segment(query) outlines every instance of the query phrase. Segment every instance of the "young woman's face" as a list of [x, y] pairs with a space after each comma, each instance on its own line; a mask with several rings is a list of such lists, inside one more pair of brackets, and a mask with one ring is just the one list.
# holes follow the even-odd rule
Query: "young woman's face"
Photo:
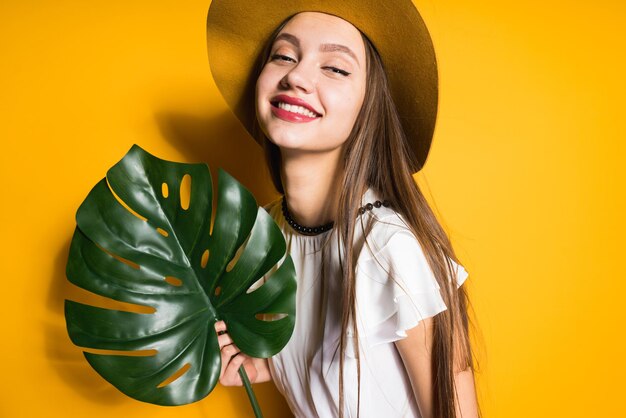
[[366, 82], [366, 68], [365, 47], [359, 31], [350, 23], [338, 17], [318, 12], [303, 12], [296, 15], [284, 26], [271, 47], [269, 59], [265, 64], [256, 84], [256, 111], [259, 124], [268, 138], [282, 149], [305, 151], [330, 151], [342, 146], [352, 129], [363, 102]]

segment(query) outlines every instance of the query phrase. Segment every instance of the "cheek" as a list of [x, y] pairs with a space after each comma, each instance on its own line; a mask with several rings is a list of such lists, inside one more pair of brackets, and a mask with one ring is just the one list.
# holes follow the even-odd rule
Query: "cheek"
[[266, 94], [272, 78], [273, 76], [271, 69], [266, 65], [258, 76], [256, 86], [257, 93]]
[[360, 110], [363, 100], [363, 96], [361, 92], [351, 89], [342, 92], [338, 92], [331, 97], [332, 105], [336, 115], [347, 122], [353, 122]]
[[258, 97], [264, 94], [266, 82], [265, 80], [266, 78], [263, 72], [259, 75], [259, 76], [256, 82], [256, 88], [255, 86], [256, 96], [258, 100]]
[[261, 73], [256, 83], [255, 90], [255, 103], [257, 110], [264, 108], [267, 100], [267, 97], [270, 91], [268, 79], [267, 74]]
[[356, 99], [355, 100], [357, 104], [356, 105], [356, 114], [358, 114], [363, 104], [366, 90], [366, 83], [365, 79], [362, 79], [357, 90], [357, 92], [355, 95]]

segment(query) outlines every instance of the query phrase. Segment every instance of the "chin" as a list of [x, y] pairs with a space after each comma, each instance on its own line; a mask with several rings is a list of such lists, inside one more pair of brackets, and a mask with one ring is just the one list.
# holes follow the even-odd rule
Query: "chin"
[[295, 126], [285, 126], [273, 121], [268, 125], [261, 127], [270, 141], [279, 146], [289, 148], [298, 148], [312, 140], [310, 137], [302, 134], [302, 128]]
[[302, 149], [306, 141], [303, 141], [303, 138], [292, 138], [280, 136], [270, 136], [270, 141], [280, 148], [283, 149], [297, 150]]

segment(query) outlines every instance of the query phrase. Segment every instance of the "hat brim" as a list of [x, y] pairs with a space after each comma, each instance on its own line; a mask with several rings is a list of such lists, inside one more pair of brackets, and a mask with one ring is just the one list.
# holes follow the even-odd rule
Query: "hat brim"
[[438, 79], [437, 64], [433, 45], [428, 29], [413, 3], [409, 0], [388, 1], [374, 0], [306, 0], [257, 0], [253, 1], [231, 0], [213, 0], [210, 6], [207, 19], [207, 45], [210, 68], [215, 82], [228, 105], [251, 135], [255, 116], [254, 92], [256, 80], [252, 80], [254, 66], [264, 45], [278, 24], [294, 14], [305, 11], [315, 11], [335, 15], [351, 23], [365, 34], [373, 43], [381, 56], [390, 85], [392, 95], [410, 146], [414, 153], [420, 169], [424, 164], [432, 141], [438, 106]]

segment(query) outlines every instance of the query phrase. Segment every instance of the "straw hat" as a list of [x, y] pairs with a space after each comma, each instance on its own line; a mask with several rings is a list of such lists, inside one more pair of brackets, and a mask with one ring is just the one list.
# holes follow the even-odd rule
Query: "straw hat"
[[273, 31], [284, 19], [302, 11], [316, 11], [334, 15], [348, 21], [364, 33], [373, 43], [381, 56], [390, 84], [391, 91], [406, 135], [419, 164], [415, 169], [419, 170], [425, 163], [432, 139], [436, 119], [438, 96], [438, 79], [436, 58], [431, 38], [425, 24], [411, 0], [243, 0], [213, 0], [210, 6], [207, 19], [207, 40], [209, 63], [214, 80], [227, 103], [251, 135], [255, 114], [255, 83], [252, 73], [263, 47]]

